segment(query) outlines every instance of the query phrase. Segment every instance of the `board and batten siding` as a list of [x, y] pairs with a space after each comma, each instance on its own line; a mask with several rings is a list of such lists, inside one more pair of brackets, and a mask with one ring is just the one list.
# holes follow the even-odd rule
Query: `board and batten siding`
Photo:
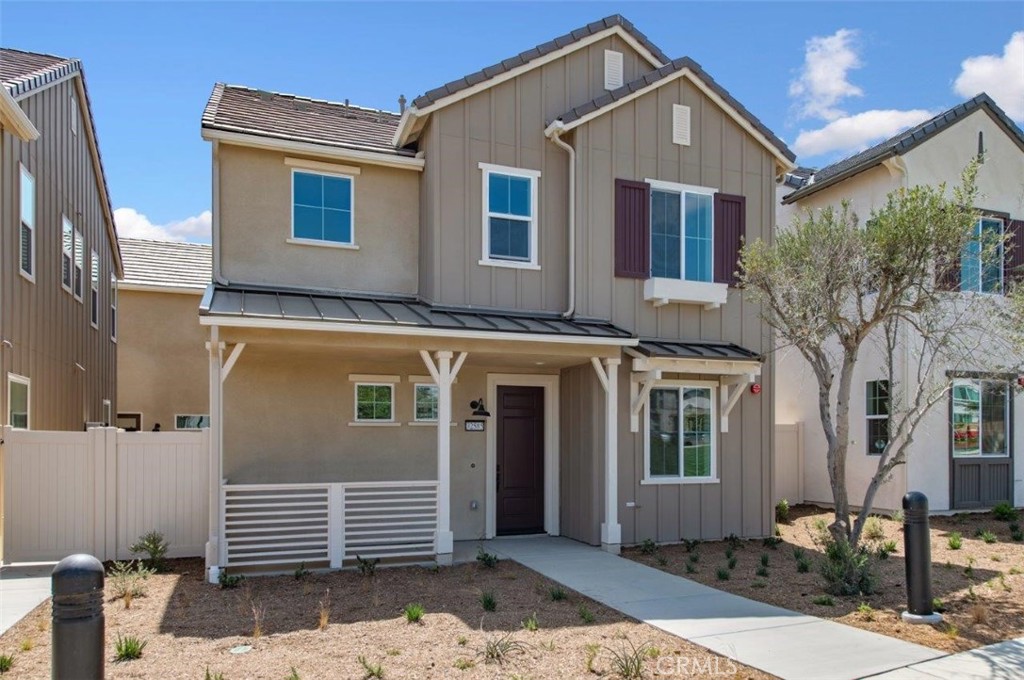
[[[110, 313], [110, 278], [115, 266], [102, 205], [105, 199], [97, 179], [87, 139], [85, 119], [79, 120], [76, 134], [71, 132], [71, 95], [77, 98], [81, 115], [81, 93], [77, 76], [38, 92], [18, 102], [42, 135], [34, 142], [23, 142], [4, 129], [0, 165], [3, 174], [0, 189], [0, 239], [0, 334], [12, 344], [1, 348], [0, 420], [7, 422], [7, 374], [12, 372], [31, 379], [31, 428], [35, 430], [82, 430], [86, 422], [100, 422], [104, 419], [103, 399], [111, 400], [112, 409], [116, 411], [116, 343], [111, 340]], [[19, 274], [20, 186], [19, 162], [36, 178], [35, 284]], [[81, 303], [61, 287], [61, 215], [66, 215], [85, 238], [83, 299]], [[96, 249], [100, 261], [99, 330], [90, 326], [90, 251]]]
[[600, 527], [604, 509], [602, 480], [604, 475], [603, 443], [604, 439], [603, 420], [604, 409], [603, 392], [592, 366], [588, 363], [561, 370], [560, 383], [560, 438], [560, 534], [593, 545], [600, 543]]
[[[567, 308], [567, 239], [568, 155], [544, 137], [545, 125], [568, 110], [604, 94], [604, 50], [623, 52], [623, 72], [626, 83], [654, 68], [617, 35], [606, 38], [432, 113], [418, 143], [425, 156], [421, 198], [420, 295], [432, 303], [556, 311]], [[538, 270], [479, 265], [482, 255], [482, 172], [477, 165], [481, 162], [540, 171], [538, 202]]]

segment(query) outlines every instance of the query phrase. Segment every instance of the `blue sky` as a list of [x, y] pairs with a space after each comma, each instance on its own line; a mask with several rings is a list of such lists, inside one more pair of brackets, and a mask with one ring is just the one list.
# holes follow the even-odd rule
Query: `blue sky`
[[415, 95], [609, 14], [621, 12], [671, 57], [689, 55], [800, 154], [800, 163], [820, 166], [891, 134], [986, 88], [1017, 121], [1024, 119], [1024, 5], [1018, 2], [840, 3], [715, 2], [711, 3], [378, 3], [18, 2], [0, 1], [0, 45], [83, 58], [112, 198], [124, 231], [207, 241], [211, 150], [200, 138], [200, 116], [214, 82], [221, 81], [395, 110], [399, 94]]

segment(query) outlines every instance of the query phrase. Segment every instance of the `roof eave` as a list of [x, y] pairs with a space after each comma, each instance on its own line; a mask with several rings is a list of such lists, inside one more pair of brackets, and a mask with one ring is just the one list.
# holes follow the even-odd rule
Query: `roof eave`
[[788, 205], [805, 198], [819, 191], [830, 187], [851, 177], [883, 163], [894, 156], [901, 155], [910, 149], [898, 151], [893, 147], [883, 153], [850, 167], [823, 180], [813, 182], [783, 197], [781, 201], [782, 205]]
[[0, 87], [0, 125], [8, 129], [17, 137], [23, 141], [28, 142], [34, 141], [39, 138], [40, 133], [31, 120], [11, 95], [5, 87]]

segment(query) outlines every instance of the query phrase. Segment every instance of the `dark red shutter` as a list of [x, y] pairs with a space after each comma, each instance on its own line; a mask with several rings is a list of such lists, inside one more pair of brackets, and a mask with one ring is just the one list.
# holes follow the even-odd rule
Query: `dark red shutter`
[[952, 262], [940, 262], [936, 263], [936, 287], [938, 290], [951, 291], [959, 291], [961, 288], [961, 274], [960, 259], [959, 255], [954, 255]]
[[745, 237], [745, 196], [716, 193], [714, 197], [714, 281], [735, 286], [740, 282], [738, 276], [740, 253]]
[[647, 183], [620, 179], [615, 179], [615, 277], [648, 279], [650, 274], [650, 187]]
[[1004, 260], [1004, 279], [1007, 292], [1014, 285], [1021, 285], [1024, 281], [1024, 220], [1011, 220], [1007, 221], [1007, 235]]

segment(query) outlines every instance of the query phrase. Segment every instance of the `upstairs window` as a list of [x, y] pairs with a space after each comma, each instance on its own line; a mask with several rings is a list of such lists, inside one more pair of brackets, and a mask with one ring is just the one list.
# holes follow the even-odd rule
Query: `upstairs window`
[[100, 267], [98, 254], [93, 249], [90, 259], [90, 281], [91, 285], [90, 290], [90, 322], [93, 328], [98, 328], [99, 322], [99, 299]]
[[344, 245], [353, 245], [353, 180], [351, 176], [292, 170], [292, 237], [297, 240]]
[[540, 175], [539, 171], [511, 168], [481, 163], [479, 167], [483, 170], [483, 257], [480, 264], [526, 268], [538, 268], [537, 245], [537, 185]]
[[890, 399], [889, 384], [888, 380], [867, 381], [866, 388], [867, 451], [868, 455], [879, 455], [883, 453], [889, 439]]
[[650, 232], [651, 236], [651, 277], [678, 279], [689, 281], [712, 282], [714, 277], [713, 210], [714, 190], [659, 182], [651, 182]]
[[35, 240], [34, 236], [36, 204], [34, 177], [22, 164], [20, 170], [20, 202], [19, 261], [20, 273], [26, 278], [34, 282], [35, 278], [34, 270], [35, 258]]
[[73, 285], [74, 297], [81, 302], [83, 298], [84, 274], [84, 248], [85, 250], [84, 238], [81, 232], [77, 228], [74, 232], [74, 280]]
[[62, 217], [62, 229], [61, 272], [61, 282], [62, 286], [68, 293], [72, 293], [73, 273], [74, 245], [74, 229], [72, 224], [66, 217]]
[[974, 238], [965, 245], [961, 255], [961, 284], [959, 288], [963, 291], [989, 293], [1003, 293], [1004, 225], [1002, 220], [990, 218], [982, 218], [975, 224]]
[[110, 277], [110, 313], [111, 335], [111, 339], [116, 342], [117, 336], [117, 281], [116, 276], [112, 273]]

